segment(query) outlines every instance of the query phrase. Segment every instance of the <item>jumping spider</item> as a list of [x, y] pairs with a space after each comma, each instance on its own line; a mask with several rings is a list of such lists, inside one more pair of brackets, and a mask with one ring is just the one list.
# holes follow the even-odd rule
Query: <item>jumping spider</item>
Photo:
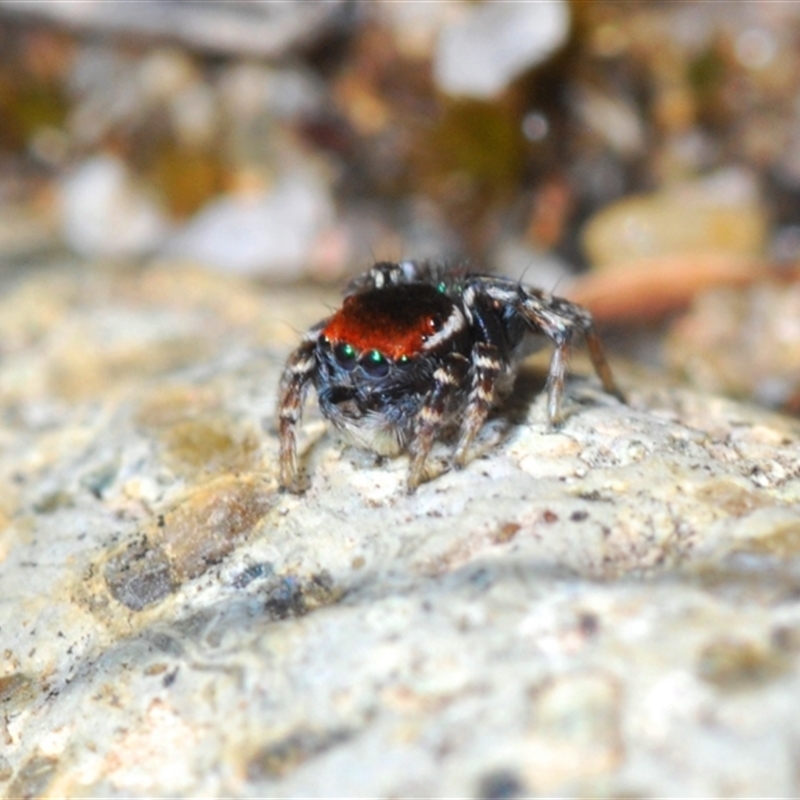
[[379, 263], [348, 286], [342, 308], [310, 329], [287, 361], [279, 387], [280, 485], [292, 491], [300, 491], [295, 434], [309, 385], [315, 386], [321, 412], [352, 444], [387, 456], [406, 451], [411, 455], [406, 488], [412, 493], [425, 478], [425, 462], [434, 440], [455, 429], [460, 435], [452, 458], [456, 468], [466, 464], [471, 444], [498, 400], [510, 391], [526, 332], [545, 335], [555, 343], [547, 384], [549, 425], [559, 426], [567, 358], [574, 336], [583, 334], [593, 366], [606, 392], [624, 400], [612, 376], [589, 312], [580, 306], [507, 278], [473, 274], [411, 262]]

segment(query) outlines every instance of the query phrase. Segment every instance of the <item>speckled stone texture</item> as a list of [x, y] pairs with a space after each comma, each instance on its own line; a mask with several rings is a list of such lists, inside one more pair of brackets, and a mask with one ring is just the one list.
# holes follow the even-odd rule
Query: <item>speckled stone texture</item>
[[132, 272], [64, 265], [7, 279], [0, 307], [0, 791], [11, 797], [188, 795], [223, 796], [368, 796], [509, 798], [534, 794], [569, 796], [797, 795], [800, 730], [800, 479], [798, 422], [724, 400], [678, 390], [614, 364], [632, 402], [627, 407], [604, 395], [578, 356], [569, 386], [569, 418], [560, 433], [546, 433], [540, 360], [524, 371], [514, 407], [486, 427], [475, 460], [461, 472], [448, 471], [445, 446], [433, 453], [441, 475], [409, 497], [403, 490], [407, 459], [377, 460], [336, 443], [311, 402], [299, 444], [311, 486], [303, 497], [277, 492], [274, 405], [278, 369], [301, 331], [337, 301], [332, 294], [251, 286], [171, 263]]

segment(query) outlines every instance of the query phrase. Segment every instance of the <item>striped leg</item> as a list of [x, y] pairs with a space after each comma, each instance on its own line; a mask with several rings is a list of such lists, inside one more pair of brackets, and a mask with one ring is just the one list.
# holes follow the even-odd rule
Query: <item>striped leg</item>
[[502, 368], [500, 354], [495, 346], [480, 342], [474, 345], [472, 353], [472, 384], [461, 427], [460, 436], [453, 458], [454, 465], [459, 469], [466, 464], [470, 446], [484, 424], [495, 400], [495, 387]]
[[320, 334], [327, 320], [313, 327], [305, 336], [301, 343], [288, 359], [281, 378], [278, 410], [279, 420], [279, 471], [281, 487], [293, 492], [299, 492], [303, 489], [299, 481], [297, 457], [296, 430], [302, 415], [302, 409], [316, 366], [314, 351]]
[[590, 314], [587, 310], [559, 298], [552, 298], [553, 308], [561, 316], [547, 315], [539, 323], [540, 330], [555, 341], [555, 350], [551, 360], [547, 382], [548, 400], [548, 422], [551, 427], [558, 427], [562, 422], [561, 400], [563, 396], [565, 376], [574, 333], [580, 332], [584, 338], [592, 365], [606, 392], [625, 402], [625, 397], [616, 384], [607, 361], [601, 341], [596, 331]]
[[574, 335], [578, 333], [584, 336], [593, 367], [605, 390], [625, 403], [624, 395], [615, 383], [599, 337], [596, 333], [591, 315], [587, 309], [563, 299], [501, 279], [487, 281], [484, 290], [492, 299], [516, 308], [533, 332], [545, 335], [555, 343], [555, 350], [551, 361], [547, 383], [548, 401], [548, 423], [555, 428], [561, 423], [561, 403], [569, 353]]
[[462, 385], [463, 378], [468, 366], [467, 360], [462, 355], [452, 354], [445, 363], [436, 369], [433, 378], [434, 384], [417, 416], [414, 435], [409, 447], [410, 461], [407, 483], [407, 490], [409, 494], [414, 492], [418, 486], [425, 478], [425, 462], [438, 433], [440, 432], [450, 400]]

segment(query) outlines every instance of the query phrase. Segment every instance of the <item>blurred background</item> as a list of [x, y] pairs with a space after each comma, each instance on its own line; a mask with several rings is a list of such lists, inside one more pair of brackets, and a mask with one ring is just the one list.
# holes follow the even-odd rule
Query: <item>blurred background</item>
[[463, 259], [476, 268], [514, 276], [585, 303], [607, 329], [617, 351], [652, 362], [696, 386], [796, 413], [800, 403], [800, 4], [734, 0], [710, 3], [645, 0], [540, 0], [536, 2], [311, 2], [235, 0], [109, 2], [0, 0], [0, 290], [56, 258], [128, 270], [154, 261], [190, 264], [264, 284], [306, 281], [337, 285], [378, 259]]

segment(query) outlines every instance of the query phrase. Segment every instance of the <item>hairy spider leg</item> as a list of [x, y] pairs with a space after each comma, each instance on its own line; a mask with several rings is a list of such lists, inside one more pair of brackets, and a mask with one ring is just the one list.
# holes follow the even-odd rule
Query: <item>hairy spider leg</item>
[[625, 395], [616, 383], [605, 355], [605, 351], [600, 337], [597, 333], [593, 323], [590, 318], [588, 326], [584, 328], [583, 334], [585, 339], [589, 355], [596, 373], [599, 377], [605, 391], [614, 396], [623, 403], [627, 402]]
[[554, 342], [555, 348], [550, 364], [547, 383], [548, 407], [548, 425], [556, 429], [562, 422], [561, 404], [568, 361], [574, 334], [578, 330], [584, 337], [593, 367], [601, 382], [605, 391], [624, 402], [624, 396], [615, 383], [599, 337], [596, 333], [591, 315], [586, 309], [561, 298], [502, 279], [487, 282], [485, 290], [490, 297], [516, 309], [525, 320], [532, 331], [546, 336]]
[[472, 349], [472, 374], [471, 387], [464, 413], [459, 440], [453, 458], [454, 464], [458, 469], [466, 465], [469, 447], [483, 426], [495, 401], [495, 390], [497, 381], [503, 369], [499, 349], [494, 345], [483, 342], [476, 342]]
[[436, 369], [433, 375], [433, 387], [427, 395], [415, 421], [415, 432], [409, 446], [410, 460], [407, 482], [407, 490], [409, 494], [413, 493], [425, 477], [424, 469], [426, 460], [437, 434], [441, 429], [446, 410], [451, 399], [461, 388], [464, 375], [469, 367], [468, 359], [457, 353], [451, 353], [446, 358], [444, 363]]
[[560, 323], [560, 327], [566, 327], [567, 335], [563, 341], [555, 340], [557, 344], [550, 370], [553, 381], [557, 381], [560, 369], [560, 385], [556, 392], [555, 406], [551, 397], [549, 397], [549, 423], [554, 426], [560, 424], [560, 400], [563, 393], [563, 384], [572, 337], [575, 330], [579, 330], [585, 341], [592, 365], [605, 391], [614, 396], [622, 402], [626, 402], [625, 396], [615, 382], [599, 336], [596, 331], [590, 312], [586, 309], [564, 299], [543, 295], [555, 315], [561, 317], [567, 324]]
[[302, 410], [316, 366], [315, 349], [318, 340], [328, 320], [326, 319], [313, 327], [305, 334], [300, 344], [289, 357], [281, 377], [279, 394], [279, 465], [280, 485], [293, 492], [303, 491], [298, 480], [296, 429], [302, 415]]

